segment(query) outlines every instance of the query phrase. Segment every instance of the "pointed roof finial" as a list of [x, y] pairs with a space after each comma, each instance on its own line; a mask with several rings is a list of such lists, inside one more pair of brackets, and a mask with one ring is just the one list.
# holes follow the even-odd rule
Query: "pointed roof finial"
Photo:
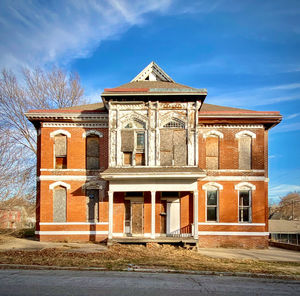
[[153, 60], [149, 65], [140, 72], [135, 78], [131, 80], [131, 82], [138, 81], [157, 81], [174, 82], [174, 80], [169, 76], [168, 76]]

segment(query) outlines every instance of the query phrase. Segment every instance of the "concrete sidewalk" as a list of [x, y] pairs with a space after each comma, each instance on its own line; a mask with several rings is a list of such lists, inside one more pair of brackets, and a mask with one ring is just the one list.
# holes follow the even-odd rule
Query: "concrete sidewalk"
[[249, 259], [265, 261], [269, 261], [292, 262], [300, 262], [300, 252], [283, 249], [273, 247], [269, 247], [269, 249], [240, 249], [218, 248], [200, 248], [198, 252], [203, 255], [215, 258], [239, 259]]

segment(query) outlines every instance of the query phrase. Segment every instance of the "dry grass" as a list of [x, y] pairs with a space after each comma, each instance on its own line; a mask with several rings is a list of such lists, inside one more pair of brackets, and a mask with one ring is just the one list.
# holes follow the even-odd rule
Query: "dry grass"
[[59, 249], [46, 249], [38, 251], [6, 251], [0, 252], [0, 264], [15, 264], [38, 265], [70, 267], [101, 267], [110, 270], [122, 270], [132, 266], [136, 266], [142, 268], [167, 268], [177, 270], [212, 271], [229, 272], [243, 272], [273, 274], [300, 275], [300, 263], [282, 262], [267, 262], [255, 260], [219, 259], [201, 255], [195, 251], [172, 247], [167, 245], [163, 246], [155, 245], [148, 247], [137, 245], [114, 245], [107, 250], [102, 252], [89, 253], [75, 252], [70, 249], [65, 250]]

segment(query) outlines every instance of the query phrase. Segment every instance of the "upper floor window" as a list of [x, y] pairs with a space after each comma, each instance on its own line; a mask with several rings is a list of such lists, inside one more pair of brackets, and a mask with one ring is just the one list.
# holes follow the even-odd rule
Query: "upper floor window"
[[178, 119], [173, 119], [167, 123], [163, 126], [164, 128], [160, 130], [160, 166], [183, 166], [187, 164], [187, 133], [184, 127], [184, 123]]
[[62, 134], [59, 134], [54, 137], [54, 141], [55, 161], [55, 168], [58, 169], [66, 169], [67, 167], [67, 136]]
[[95, 135], [90, 135], [86, 137], [86, 169], [89, 170], [96, 170], [100, 168], [99, 159], [99, 154], [100, 150], [99, 145], [99, 136]]
[[145, 123], [139, 120], [134, 120], [125, 125], [125, 129], [122, 130], [121, 137], [122, 142], [121, 149], [123, 153], [123, 164], [130, 166], [141, 166], [145, 165], [145, 127]]
[[239, 169], [244, 170], [250, 170], [252, 167], [252, 139], [256, 137], [256, 136], [253, 132], [249, 131], [242, 131], [236, 134], [236, 139], [237, 137], [239, 141], [238, 145], [239, 155]]
[[206, 169], [212, 170], [216, 170], [219, 169], [219, 143], [221, 138], [223, 138], [223, 134], [219, 131], [215, 130], [211, 130], [204, 134], [203, 136], [206, 140]]

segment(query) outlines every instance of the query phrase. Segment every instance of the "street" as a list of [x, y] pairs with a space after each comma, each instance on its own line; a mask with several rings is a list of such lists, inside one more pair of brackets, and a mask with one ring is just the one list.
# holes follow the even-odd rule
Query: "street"
[[127, 272], [73, 271], [52, 270], [0, 270], [0, 296], [24, 295], [28, 296], [41, 295], [56, 295], [71, 296], [82, 295], [86, 296], [93, 295], [116, 295], [120, 296], [133, 295], [153, 296], [156, 295], [172, 296], [181, 295], [249, 295], [300, 295], [300, 281], [278, 280], [272, 279], [218, 276], [206, 276], [182, 274], [178, 274]]

